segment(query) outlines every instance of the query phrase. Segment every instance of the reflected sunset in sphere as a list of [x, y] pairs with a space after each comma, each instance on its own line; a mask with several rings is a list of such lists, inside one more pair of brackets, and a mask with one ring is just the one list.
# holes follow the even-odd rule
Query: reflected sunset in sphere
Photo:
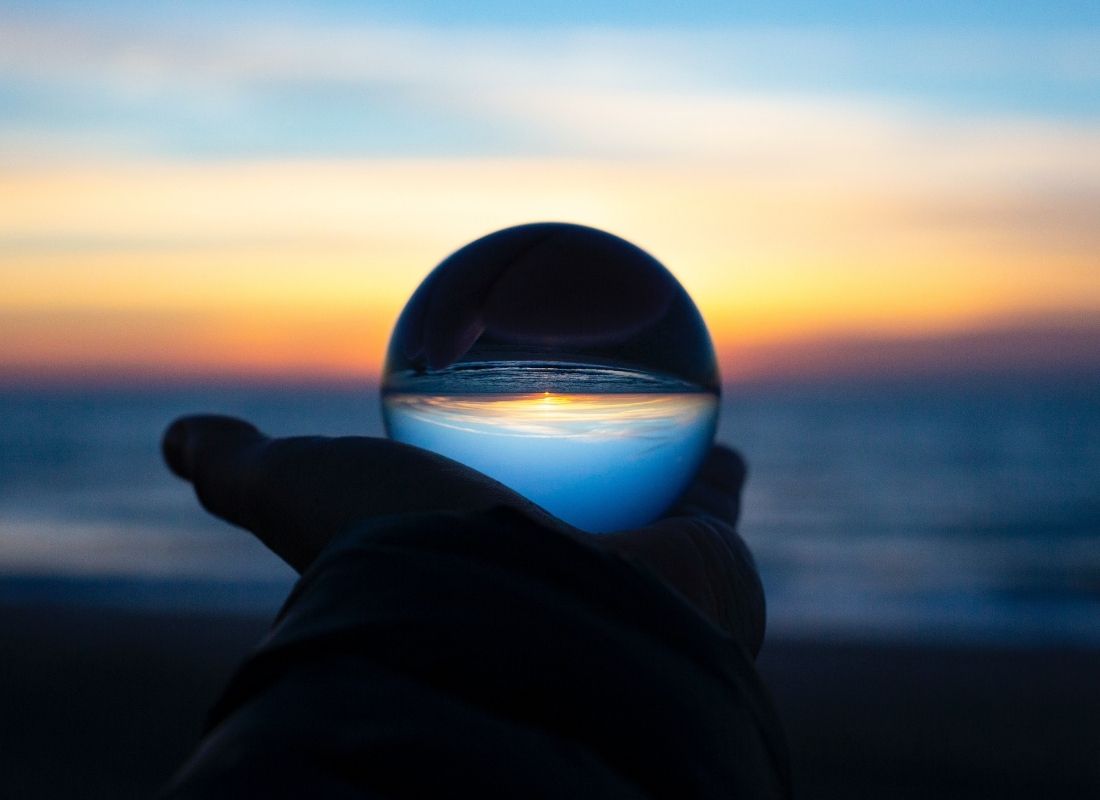
[[548, 223], [509, 228], [478, 240], [449, 257], [427, 277], [401, 314], [390, 342], [383, 385], [383, 417], [391, 438], [445, 455], [493, 477], [572, 525], [596, 533], [646, 524], [667, 511], [688, 484], [712, 441], [718, 414], [718, 374], [711, 340], [694, 304], [669, 272], [645, 252], [610, 234], [576, 225]]

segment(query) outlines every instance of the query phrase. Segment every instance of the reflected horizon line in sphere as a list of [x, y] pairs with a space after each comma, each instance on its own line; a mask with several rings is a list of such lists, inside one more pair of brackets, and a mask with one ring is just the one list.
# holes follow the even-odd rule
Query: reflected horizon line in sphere
[[[641, 526], [663, 513], [679, 497], [710, 445], [717, 422], [718, 396], [712, 392], [690, 391], [679, 385], [656, 387], [651, 375], [640, 385], [629, 386], [621, 371], [584, 368], [585, 381], [565, 370], [557, 384], [580, 388], [577, 384], [615, 383], [621, 391], [441, 392], [439, 376], [425, 377], [424, 392], [409, 391], [418, 382], [407, 378], [404, 390], [388, 391], [383, 396], [383, 419], [390, 438], [446, 455], [501, 482], [572, 525], [596, 533]], [[511, 376], [518, 367], [509, 363], [498, 370]], [[480, 365], [485, 373], [497, 372], [491, 364]], [[500, 374], [484, 382], [501, 384]]]

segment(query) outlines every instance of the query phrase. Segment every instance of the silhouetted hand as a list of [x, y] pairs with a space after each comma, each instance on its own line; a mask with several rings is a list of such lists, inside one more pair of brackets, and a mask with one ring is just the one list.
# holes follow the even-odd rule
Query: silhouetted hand
[[750, 553], [735, 530], [746, 466], [738, 453], [721, 446], [714, 447], [678, 506], [666, 517], [638, 530], [596, 535], [580, 532], [489, 477], [443, 456], [387, 439], [359, 437], [327, 438], [321, 437], [269, 438], [245, 421], [220, 416], [195, 416], [178, 419], [167, 429], [163, 442], [164, 457], [174, 473], [191, 482], [202, 505], [214, 515], [248, 530], [296, 570], [304, 572], [331, 539], [360, 521], [405, 512], [482, 510], [501, 505], [511, 506], [553, 529], [628, 558], [659, 576], [754, 654], [759, 650], [764, 634], [764, 594]]

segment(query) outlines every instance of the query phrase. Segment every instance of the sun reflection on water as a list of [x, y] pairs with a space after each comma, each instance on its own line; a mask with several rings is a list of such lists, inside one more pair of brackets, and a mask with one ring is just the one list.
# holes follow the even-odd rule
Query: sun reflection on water
[[713, 413], [718, 401], [709, 393], [668, 393], [565, 394], [546, 391], [540, 393], [516, 394], [436, 395], [396, 393], [388, 394], [384, 401], [388, 412], [433, 425], [491, 435], [538, 437], [600, 438], [605, 437], [645, 437], [693, 424]]

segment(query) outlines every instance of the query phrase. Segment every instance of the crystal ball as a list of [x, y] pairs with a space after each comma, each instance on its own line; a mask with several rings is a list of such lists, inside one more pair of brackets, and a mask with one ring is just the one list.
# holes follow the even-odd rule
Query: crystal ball
[[442, 454], [496, 479], [572, 525], [593, 533], [644, 526], [666, 512], [686, 488], [711, 444], [717, 422], [720, 381], [712, 342], [697, 308], [673, 275], [647, 252], [610, 233], [574, 224], [542, 223], [506, 228], [467, 244], [440, 263], [419, 286], [398, 319], [388, 347], [382, 385], [383, 420], [390, 438]]

